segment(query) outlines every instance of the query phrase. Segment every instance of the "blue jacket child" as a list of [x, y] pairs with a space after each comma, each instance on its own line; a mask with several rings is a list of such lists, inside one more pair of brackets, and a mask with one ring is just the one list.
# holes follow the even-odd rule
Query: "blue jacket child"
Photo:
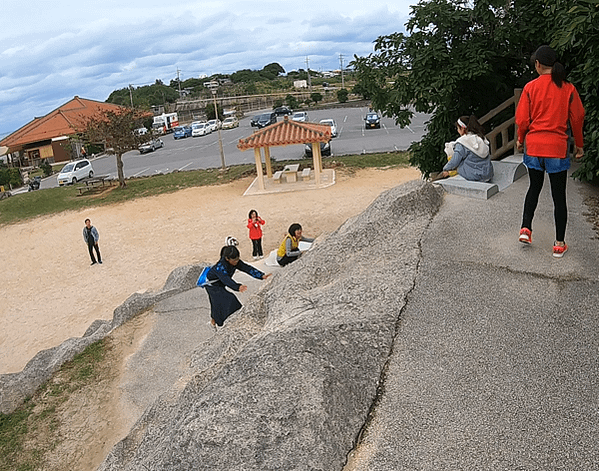
[[211, 308], [211, 323], [214, 325], [222, 326], [225, 320], [232, 314], [241, 308], [242, 305], [234, 294], [225, 288], [228, 287], [234, 291], [243, 292], [247, 290], [247, 286], [236, 282], [232, 277], [237, 269], [242, 271], [257, 279], [265, 280], [270, 276], [242, 261], [238, 249], [234, 246], [226, 246], [221, 249], [221, 258], [215, 265], [211, 267], [207, 274], [209, 284], [205, 287], [209, 297]]

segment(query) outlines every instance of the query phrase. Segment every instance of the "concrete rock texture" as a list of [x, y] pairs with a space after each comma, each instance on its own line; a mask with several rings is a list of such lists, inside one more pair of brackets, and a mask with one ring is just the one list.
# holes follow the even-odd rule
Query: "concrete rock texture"
[[148, 408], [127, 437], [116, 445], [98, 470], [263, 470], [267, 469], [310, 470], [341, 469], [354, 446], [376, 397], [380, 381], [392, 348], [400, 315], [413, 286], [421, 256], [420, 239], [441, 204], [442, 196], [432, 185], [416, 181], [386, 191], [362, 214], [348, 221], [333, 233], [317, 241], [309, 253], [272, 277], [242, 310], [232, 316], [214, 338], [197, 349], [191, 361], [192, 373], [186, 382], [182, 381]]

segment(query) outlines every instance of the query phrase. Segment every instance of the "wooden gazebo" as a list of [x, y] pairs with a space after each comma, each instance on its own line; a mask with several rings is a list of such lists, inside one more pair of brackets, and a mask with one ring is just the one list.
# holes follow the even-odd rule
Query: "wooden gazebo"
[[270, 158], [270, 148], [276, 146], [312, 144], [312, 150], [314, 174], [317, 186], [320, 182], [322, 169], [322, 159], [320, 147], [320, 143], [331, 141], [331, 126], [305, 122], [290, 121], [286, 115], [283, 120], [255, 132], [251, 136], [239, 140], [237, 147], [242, 151], [253, 148], [258, 178], [258, 185], [261, 190], [265, 190], [261, 149], [264, 148], [267, 178], [273, 178], [273, 173]]

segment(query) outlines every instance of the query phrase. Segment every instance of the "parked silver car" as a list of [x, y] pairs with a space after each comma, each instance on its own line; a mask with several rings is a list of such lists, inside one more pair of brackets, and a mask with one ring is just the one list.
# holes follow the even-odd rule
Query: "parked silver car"
[[162, 140], [158, 138], [156, 138], [139, 146], [138, 150], [139, 150], [140, 154], [143, 154], [148, 152], [152, 152], [158, 148], [160, 148], [164, 146], [164, 144]]

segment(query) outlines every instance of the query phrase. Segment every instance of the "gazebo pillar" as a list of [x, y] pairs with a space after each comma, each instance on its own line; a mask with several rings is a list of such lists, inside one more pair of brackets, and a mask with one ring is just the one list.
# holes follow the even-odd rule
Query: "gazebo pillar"
[[267, 178], [272, 178], [273, 175], [270, 154], [270, 149], [268, 146], [264, 148], [265, 158], [266, 170], [267, 174]]
[[260, 147], [255, 147], [254, 152], [256, 167], [257, 172], [258, 184], [260, 190], [265, 190], [264, 180], [263, 173], [261, 157], [261, 152]]
[[321, 155], [320, 142], [313, 142], [312, 145], [313, 164], [315, 175], [315, 179], [316, 185], [319, 185], [321, 181], [322, 164], [321, 163]]

